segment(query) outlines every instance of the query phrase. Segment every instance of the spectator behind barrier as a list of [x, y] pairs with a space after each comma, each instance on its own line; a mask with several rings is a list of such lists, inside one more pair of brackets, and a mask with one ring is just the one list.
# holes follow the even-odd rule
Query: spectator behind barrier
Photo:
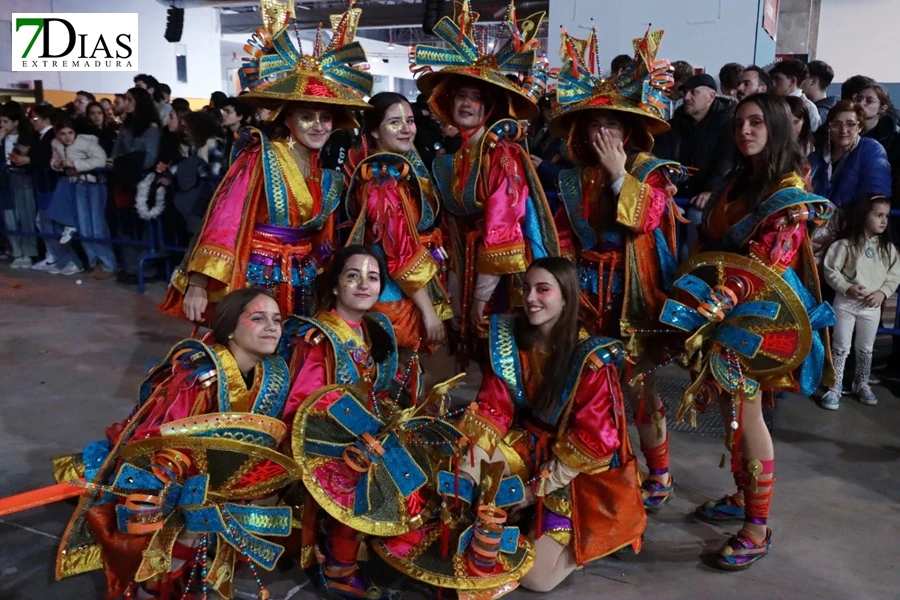
[[862, 125], [862, 136], [877, 140], [884, 147], [891, 165], [893, 174], [900, 174], [900, 129], [900, 122], [895, 111], [888, 92], [883, 86], [875, 83], [863, 87], [851, 100], [862, 107], [865, 114], [865, 119]]
[[740, 81], [740, 77], [744, 70], [744, 66], [738, 63], [732, 62], [724, 65], [719, 71], [719, 83], [721, 91], [721, 95], [737, 98], [737, 91]]
[[86, 119], [82, 126], [81, 130], [76, 130], [77, 133], [82, 133], [95, 136], [103, 149], [107, 157], [111, 154], [117, 135], [115, 127], [110, 121], [101, 103], [96, 102], [92, 102], [87, 106]]
[[821, 126], [821, 120], [817, 108], [813, 102], [803, 94], [801, 87], [808, 76], [808, 70], [806, 64], [799, 60], [791, 59], [776, 63], [769, 73], [772, 78], [773, 87], [772, 91], [781, 97], [796, 96], [803, 98], [807, 102], [811, 126], [814, 132]]
[[738, 85], [736, 91], [736, 96], [739, 101], [747, 96], [758, 93], [766, 93], [772, 90], [772, 80], [768, 73], [756, 65], [752, 65], [745, 68], [739, 77]]
[[864, 88], [870, 85], [877, 83], [874, 79], [863, 75], [856, 75], [847, 79], [841, 86], [841, 100], [852, 100], [855, 95]]
[[865, 119], [865, 113], [862, 107], [848, 100], [841, 100], [830, 110], [826, 124], [828, 134], [824, 141], [810, 157], [810, 162], [813, 172], [813, 184], [814, 192], [829, 199], [838, 207], [846, 206], [854, 197], [864, 193], [889, 195], [891, 190], [891, 172], [886, 151], [876, 140], [860, 136], [861, 126]]
[[831, 84], [834, 78], [834, 73], [832, 68], [823, 61], [818, 60], [808, 63], [808, 76], [801, 85], [802, 92], [817, 106], [822, 123], [826, 120], [828, 112], [836, 103], [840, 99], [836, 96], [827, 96], [827, 89]]
[[[16, 163], [26, 157], [32, 143], [33, 131], [28, 125], [22, 106], [18, 102], [10, 101], [0, 106], [0, 149], [2, 149], [2, 161], [7, 177], [7, 183], [3, 200], [3, 223], [6, 230], [28, 233], [35, 233], [35, 219], [37, 210], [31, 169], [18, 168]], [[38, 255], [37, 238], [29, 235], [8, 235], [11, 256], [13, 257], [12, 268], [31, 268], [34, 258]]]
[[801, 98], [794, 96], [790, 96], [786, 98], [791, 110], [793, 129], [804, 155], [808, 157], [815, 149], [814, 136], [810, 124], [808, 106]]

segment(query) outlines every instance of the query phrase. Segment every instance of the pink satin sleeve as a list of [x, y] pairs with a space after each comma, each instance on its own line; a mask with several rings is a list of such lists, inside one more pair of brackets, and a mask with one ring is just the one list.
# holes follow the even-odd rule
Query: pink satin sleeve
[[404, 270], [420, 251], [421, 243], [411, 232], [415, 230], [408, 220], [402, 204], [403, 201], [396, 182], [392, 179], [387, 182], [378, 181], [366, 186], [366, 209], [367, 225], [372, 240], [381, 246], [386, 255], [390, 276], [395, 277]]
[[297, 373], [285, 404], [283, 420], [291, 427], [295, 413], [308, 396], [327, 384], [328, 379], [326, 369], [326, 344], [322, 343], [312, 346], [307, 345], [305, 341], [300, 343], [307, 348], [298, 348], [297, 352], [303, 352], [302, 363]]
[[797, 214], [798, 207], [792, 207], [777, 212], [765, 219], [757, 229], [749, 244], [752, 253], [771, 267], [785, 268], [791, 266], [803, 243], [806, 232], [806, 218], [798, 222], [791, 216]]
[[[207, 406], [197, 406], [198, 399], [205, 401], [210, 397], [198, 383], [188, 386], [188, 378], [191, 374], [189, 370], [176, 367], [175, 374], [158, 386], [148, 401], [154, 403], [153, 407], [149, 408], [141, 423], [136, 427], [132, 439], [136, 440], [159, 435], [160, 426], [166, 423], [188, 417], [195, 414], [202, 414], [207, 412]], [[207, 389], [214, 395], [215, 386]]]
[[491, 422], [501, 437], [505, 435], [512, 423], [515, 416], [515, 410], [507, 388], [503, 381], [490, 370], [486, 370], [483, 376], [481, 385], [476, 400], [478, 406], [477, 415]]
[[510, 142], [502, 141], [490, 154], [490, 172], [488, 178], [488, 186], [489, 194], [483, 203], [484, 217], [484, 246], [488, 248], [513, 244], [525, 244], [522, 229], [529, 192], [525, 171], [521, 162], [521, 156], [518, 148]]
[[[258, 150], [254, 149], [241, 153], [226, 174], [210, 203], [204, 225], [197, 242], [197, 247], [212, 245], [234, 252], [237, 245], [241, 224], [245, 217], [244, 212], [247, 193], [250, 189], [250, 180], [259, 154]], [[188, 271], [192, 270], [189, 263]], [[248, 217], [255, 218], [255, 214]]]
[[615, 407], [617, 402], [621, 405], [622, 392], [619, 385], [617, 369], [613, 366], [607, 365], [597, 371], [589, 368], [585, 368], [570, 411], [565, 427], [568, 437], [583, 450], [591, 453], [595, 459], [600, 460], [618, 449], [620, 445]]
[[652, 231], [660, 226], [667, 206], [669, 197], [675, 192], [676, 188], [670, 183], [668, 178], [662, 173], [659, 168], [650, 174], [645, 183], [650, 188], [648, 194], [648, 206], [643, 220], [639, 227], [639, 231], [646, 233]]

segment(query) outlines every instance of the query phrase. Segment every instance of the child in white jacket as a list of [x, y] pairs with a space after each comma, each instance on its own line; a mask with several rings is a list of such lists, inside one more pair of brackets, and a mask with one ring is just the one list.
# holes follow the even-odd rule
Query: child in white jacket
[[877, 400], [868, 383], [871, 370], [874, 341], [881, 321], [881, 307], [900, 285], [900, 253], [891, 241], [887, 228], [890, 203], [884, 196], [867, 194], [856, 199], [851, 206], [847, 235], [830, 245], [824, 261], [824, 277], [836, 293], [834, 308], [836, 318], [832, 348], [836, 378], [834, 386], [823, 396], [821, 404], [824, 409], [837, 410], [840, 403], [843, 372], [855, 328], [856, 369], [853, 391], [864, 405], [877, 405]]
[[[104, 176], [93, 171], [105, 168], [107, 156], [94, 135], [76, 134], [72, 120], [62, 119], [55, 125], [56, 139], [52, 141], [53, 156], [50, 167], [64, 172], [69, 177], [61, 180], [57, 192], [60, 196], [66, 195], [75, 209], [75, 222], [88, 262], [89, 273], [97, 279], [107, 279], [115, 274], [115, 259], [111, 244], [94, 240], [109, 239], [109, 229], [106, 219], [107, 188]], [[63, 249], [67, 259], [62, 268], [58, 270], [60, 274], [70, 274], [80, 271], [78, 258], [70, 249]], [[69, 237], [76, 232], [67, 230]], [[62, 242], [67, 241], [65, 233]]]

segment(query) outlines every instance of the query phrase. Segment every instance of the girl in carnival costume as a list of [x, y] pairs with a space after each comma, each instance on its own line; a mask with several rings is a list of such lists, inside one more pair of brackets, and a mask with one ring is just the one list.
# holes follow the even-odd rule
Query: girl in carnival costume
[[360, 147], [350, 152], [347, 169], [350, 175], [347, 198], [347, 211], [355, 220], [348, 244], [371, 244], [386, 259], [388, 270], [379, 302], [374, 309], [388, 316], [396, 334], [398, 347], [410, 351], [417, 349], [422, 339], [430, 347], [447, 342], [444, 322], [453, 316], [444, 284], [446, 270], [441, 231], [436, 222], [439, 208], [428, 170], [414, 148], [416, 128], [412, 107], [403, 95], [383, 91], [368, 100], [373, 109], [364, 115]]
[[[549, 206], [527, 151], [520, 145], [526, 134], [519, 121], [538, 116], [537, 103], [545, 88], [546, 72], [537, 60], [537, 31], [545, 13], [539, 13], [519, 21], [511, 2], [504, 23], [510, 37], [494, 54], [486, 50], [484, 40], [476, 37], [474, 25], [479, 15], [471, 12], [468, 0], [462, 0], [453, 19], [441, 18], [433, 32], [450, 46], [446, 49], [418, 44], [411, 51], [414, 72], [421, 74], [416, 83], [436, 116], [459, 130], [464, 143], [457, 153], [436, 158], [433, 164], [434, 178], [443, 204], [451, 258], [451, 297], [459, 301], [453, 312], [459, 316], [462, 349], [471, 350], [483, 318], [521, 304], [520, 285], [526, 266], [536, 258], [559, 255], [558, 241]], [[512, 70], [523, 80], [521, 86], [503, 74]], [[465, 364], [465, 351], [459, 361]]]
[[832, 379], [825, 328], [835, 321], [831, 306], [821, 301], [820, 288], [809, 240], [809, 225], [824, 223], [834, 212], [829, 200], [809, 193], [804, 178], [804, 154], [792, 132], [791, 109], [782, 98], [757, 93], [741, 100], [734, 117], [734, 138], [741, 156], [726, 189], [704, 209], [705, 251], [681, 267], [686, 274], [675, 282], [673, 294], [678, 301], [667, 301], [660, 318], [665, 323], [692, 333], [685, 346], [695, 380], [684, 396], [680, 416], [689, 411], [703, 410], [715, 399], [721, 400], [737, 493], [699, 506], [696, 515], [710, 521], [743, 520], [743, 526], [715, 556], [715, 565], [725, 570], [744, 570], [770, 552], [772, 533], [767, 524], [774, 482], [774, 446], [762, 415], [763, 397], [784, 389], [810, 397], [820, 383], [831, 385]]
[[[435, 585], [465, 590], [463, 597], [495, 598], [515, 588], [520, 577], [522, 586], [535, 591], [551, 591], [577, 567], [629, 545], [638, 550], [646, 522], [635, 456], [631, 453], [618, 370], [625, 353], [619, 340], [591, 335], [579, 325], [579, 287], [577, 270], [569, 260], [552, 257], [535, 260], [526, 272], [523, 295], [524, 311], [516, 316], [492, 316], [489, 329], [490, 369], [486, 370], [476, 402], [466, 409], [457, 426], [471, 442], [470, 450], [460, 457], [453, 474], [448, 472], [438, 484], [446, 499], [439, 524], [376, 544], [378, 553], [401, 572]], [[504, 526], [513, 511], [527, 511], [524, 516], [533, 516], [525, 542], [516, 543], [519, 528]], [[488, 495], [489, 483], [501, 474], [512, 474], [501, 481], [495, 494]]]
[[[55, 475], [60, 482], [85, 478], [89, 484], [61, 541], [55, 574], [60, 578], [102, 568], [106, 573], [108, 597], [177, 599], [216, 591], [229, 598], [236, 561], [245, 561], [259, 582], [257, 568], [273, 569], [283, 547], [257, 536], [286, 536], [291, 529], [290, 508], [252, 505], [300, 478], [297, 464], [277, 451], [288, 430], [281, 418], [290, 386], [287, 364], [275, 354], [282, 331], [280, 310], [276, 301], [261, 289], [242, 289], [229, 294], [217, 305], [210, 332], [202, 341], [186, 340], [177, 344], [142, 384], [140, 401], [131, 417], [106, 429], [106, 439], [88, 445], [82, 453], [55, 459]], [[260, 582], [260, 599], [269, 595]]]
[[[558, 76], [557, 98], [560, 104], [550, 123], [551, 132], [567, 140], [568, 154], [580, 167], [560, 172], [558, 185], [562, 204], [556, 216], [562, 254], [573, 256], [578, 265], [585, 321], [593, 334], [628, 338], [629, 366], [626, 370], [627, 389], [635, 400], [636, 418], [642, 449], [649, 467], [649, 477], [642, 483], [647, 511], [656, 511], [671, 498], [674, 487], [670, 473], [665, 409], [654, 388], [653, 365], [665, 362], [665, 345], [656, 345], [651, 355], [644, 343], [646, 332], [659, 332], [658, 318], [676, 269], [675, 227], [678, 213], [672, 198], [676, 190], [670, 179], [682, 173], [678, 163], [657, 159], [650, 153], [656, 135], [667, 131], [665, 89], [672, 84], [668, 61], [655, 59], [663, 31], [649, 32], [634, 41], [635, 63], [614, 79], [599, 79], [595, 32], [584, 42], [562, 33], [565, 63]], [[630, 364], [638, 364], [640, 389], [632, 388]]]
[[[286, 408], [286, 418], [293, 419], [293, 452], [306, 468], [302, 479], [309, 493], [303, 515], [301, 565], [310, 567], [317, 547], [322, 581], [327, 590], [346, 598], [382, 598], [382, 591], [358, 569], [357, 557], [364, 535], [394, 535], [420, 525], [428, 497], [428, 484], [431, 480], [432, 451], [454, 451], [461, 434], [451, 427], [431, 427], [429, 418], [420, 419], [407, 430], [419, 394], [416, 355], [400, 371], [394, 330], [386, 316], [372, 311], [389, 273], [381, 256], [361, 246], [348, 246], [338, 251], [320, 283], [320, 310], [315, 317], [288, 319], [284, 350], [296, 374]], [[329, 515], [319, 521], [319, 506]], [[320, 529], [327, 534], [317, 540]]]
[[163, 312], [201, 322], [208, 307], [229, 291], [247, 286], [262, 287], [273, 291], [285, 316], [295, 313], [307, 315], [315, 314], [315, 281], [334, 244], [334, 212], [339, 203], [344, 181], [339, 172], [320, 168], [318, 155], [334, 128], [353, 128], [357, 126], [350, 110], [371, 108], [362, 98], [371, 92], [372, 76], [350, 65], [367, 61], [361, 45], [353, 41], [361, 10], [353, 7], [339, 17], [333, 18], [334, 34], [327, 48], [318, 34], [311, 54], [305, 54], [292, 43], [286, 22], [291, 15], [281, 12], [281, 21], [268, 17], [265, 29], [259, 29], [246, 47], [252, 58], [240, 71], [242, 84], [251, 91], [241, 97], [244, 102], [267, 109], [276, 131], [286, 129], [287, 136], [269, 139], [261, 130], [249, 127], [240, 130], [232, 151], [232, 165], [210, 203], [203, 226], [186, 256], [184, 264], [174, 274], [168, 296], [160, 308]]

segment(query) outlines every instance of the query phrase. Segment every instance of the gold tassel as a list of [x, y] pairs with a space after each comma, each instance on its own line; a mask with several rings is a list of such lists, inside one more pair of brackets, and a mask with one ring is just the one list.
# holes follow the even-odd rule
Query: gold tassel
[[759, 475], [761, 474], [763, 467], [762, 462], [757, 459], [753, 459], [748, 462], [747, 469], [751, 477], [750, 482], [750, 488], [753, 493], [757, 493]]

